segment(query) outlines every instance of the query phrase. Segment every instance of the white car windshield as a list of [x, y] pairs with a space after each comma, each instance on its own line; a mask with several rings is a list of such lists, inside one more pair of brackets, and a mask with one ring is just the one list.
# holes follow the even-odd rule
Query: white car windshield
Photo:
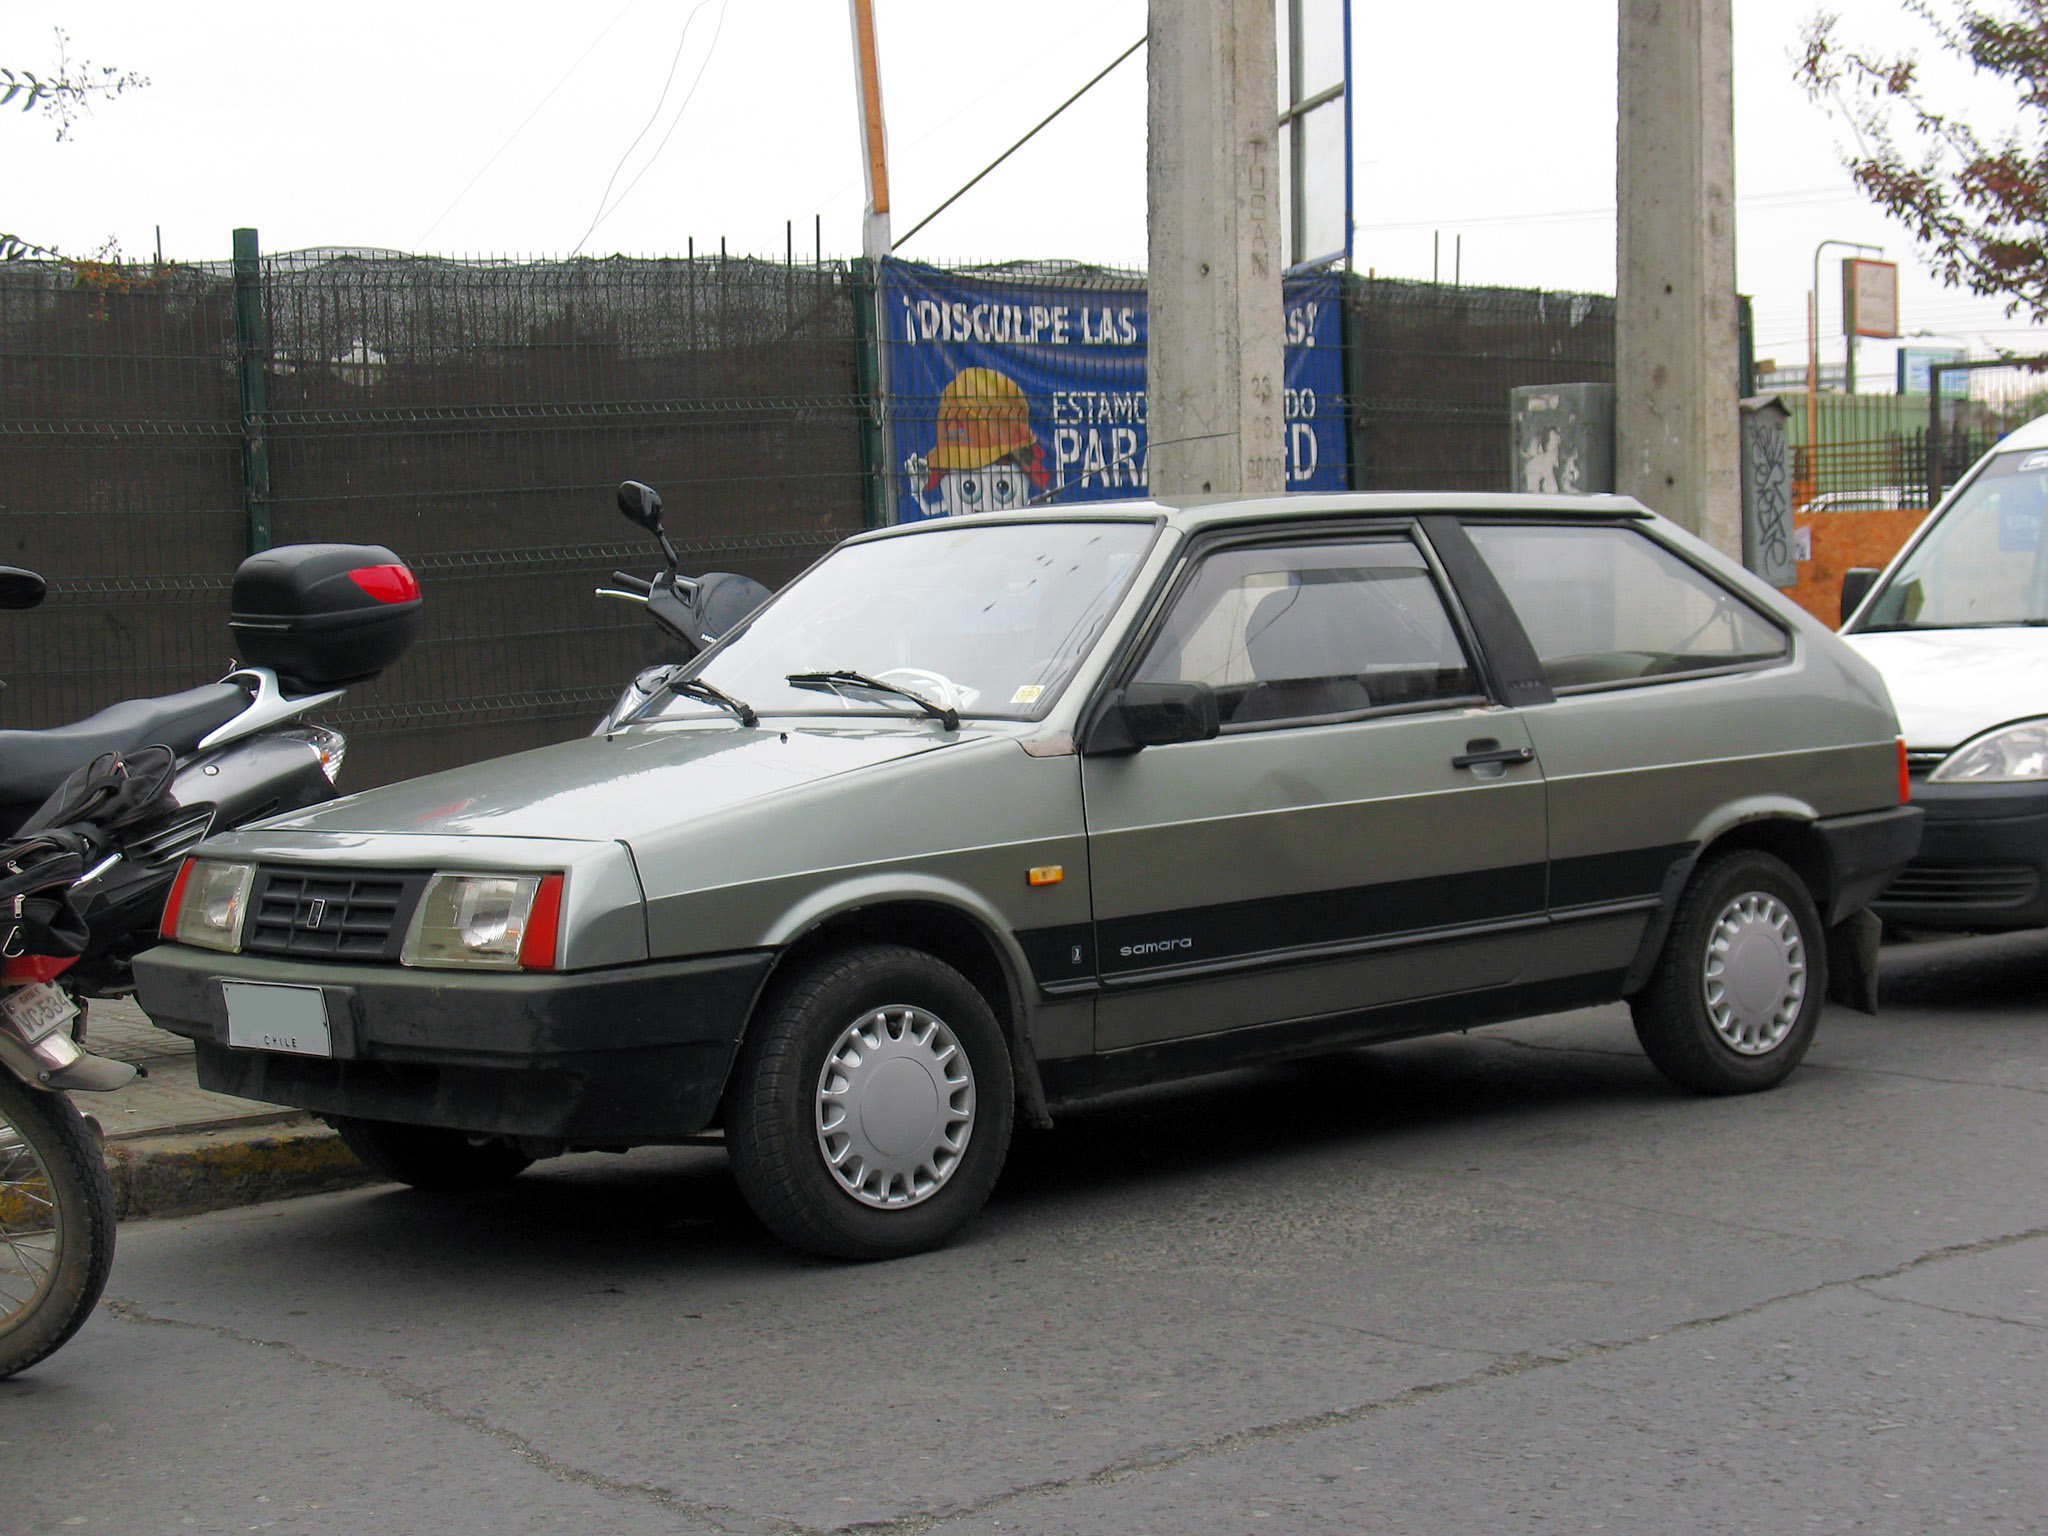
[[[1157, 533], [1152, 522], [960, 523], [842, 547], [802, 576], [743, 628], [686, 672], [764, 715], [916, 715], [925, 706], [970, 717], [1029, 720], [1048, 708], [1103, 628]], [[671, 719], [720, 709], [704, 698], [676, 695], [658, 709]]]
[[1857, 632], [2048, 624], [2048, 541], [2043, 538], [2044, 510], [2048, 510], [2048, 451], [2018, 450], [1995, 456], [1940, 517], [1877, 596], [1856, 628]]

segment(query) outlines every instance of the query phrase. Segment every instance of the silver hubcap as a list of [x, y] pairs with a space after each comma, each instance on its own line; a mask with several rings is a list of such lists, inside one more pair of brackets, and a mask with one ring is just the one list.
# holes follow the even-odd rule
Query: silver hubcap
[[52, 1183], [40, 1157], [11, 1122], [0, 1116], [0, 1331], [5, 1331], [34, 1308], [52, 1282], [60, 1249], [59, 1217]]
[[1709, 933], [1702, 973], [1705, 1004], [1715, 1031], [1730, 1048], [1743, 1055], [1764, 1055], [1782, 1043], [1797, 1021], [1806, 990], [1807, 974], [1803, 936], [1788, 906], [1764, 892], [1748, 892], [1730, 901], [1717, 916]]
[[975, 1098], [973, 1074], [965, 1051], [948, 1027], [933, 1014], [913, 1006], [888, 1006], [871, 1011], [844, 1030], [826, 1057], [816, 1093], [816, 1135], [827, 1166], [847, 1194], [871, 1207], [893, 1209], [917, 1205], [937, 1192], [957, 1169], [973, 1129]]

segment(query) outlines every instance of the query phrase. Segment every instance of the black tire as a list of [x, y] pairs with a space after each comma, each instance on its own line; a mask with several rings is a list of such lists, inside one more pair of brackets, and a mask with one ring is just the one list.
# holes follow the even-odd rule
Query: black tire
[[388, 1179], [428, 1191], [456, 1191], [483, 1188], [507, 1182], [529, 1167], [533, 1159], [502, 1138], [475, 1136], [459, 1130], [336, 1116], [333, 1124], [345, 1143], [370, 1169]]
[[[0, 1379], [36, 1364], [72, 1337], [90, 1314], [106, 1285], [115, 1247], [116, 1225], [112, 1188], [97, 1143], [84, 1119], [63, 1095], [30, 1088], [0, 1069], [0, 1231], [20, 1243], [0, 1243]], [[32, 1278], [22, 1255], [39, 1250], [46, 1232], [54, 1239], [49, 1267]]]
[[[1010, 1057], [1002, 1031], [982, 994], [961, 975], [930, 955], [904, 947], [877, 945], [846, 950], [800, 968], [771, 989], [747, 1035], [726, 1097], [724, 1122], [729, 1153], [743, 1196], [765, 1226], [793, 1246], [824, 1257], [879, 1261], [940, 1247], [981, 1208], [997, 1180], [1008, 1150], [1014, 1119], [1014, 1091]], [[971, 1073], [971, 1090], [971, 1113], [964, 1142], [931, 1192], [909, 1203], [914, 1183], [880, 1184], [865, 1197], [852, 1192], [828, 1163], [819, 1122], [821, 1086], [828, 1056], [850, 1027], [884, 1010], [883, 1029], [910, 1028], [909, 1009], [921, 1010], [938, 1020], [958, 1043]], [[900, 1188], [906, 1203], [888, 1206], [871, 1203]], [[933, 1082], [933, 1106], [945, 1098]]]
[[[1779, 859], [1761, 852], [1740, 850], [1713, 859], [1697, 869], [1681, 898], [1649, 984], [1630, 1000], [1637, 1037], [1653, 1064], [1675, 1084], [1701, 1094], [1728, 1095], [1756, 1092], [1777, 1086], [1797, 1067], [1812, 1043], [1827, 990], [1826, 940], [1814, 900], [1796, 873]], [[1716, 1003], [1710, 1003], [1707, 965], [1722, 917], [1751, 900], [1761, 909], [1774, 902], [1796, 934], [1803, 990], [1786, 1028], [1781, 1011], [1740, 1050], [1715, 1022]], [[1790, 954], [1790, 944], [1770, 937], [1751, 921], [1744, 942], [1779, 943], [1779, 953]], [[1781, 1008], [1790, 1002], [1789, 982], [1779, 993]], [[1740, 1035], [1739, 1021], [1728, 1021], [1727, 1029]], [[1771, 962], [1765, 963], [1764, 978], [1772, 979]]]

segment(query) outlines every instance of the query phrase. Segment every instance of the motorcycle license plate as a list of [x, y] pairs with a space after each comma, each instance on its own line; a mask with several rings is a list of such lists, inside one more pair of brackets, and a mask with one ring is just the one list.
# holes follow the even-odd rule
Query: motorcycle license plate
[[222, 981], [228, 1024], [228, 1043], [230, 1047], [324, 1057], [333, 1056], [324, 992], [317, 987]]
[[27, 1043], [34, 1044], [66, 1023], [78, 1014], [78, 1007], [60, 986], [49, 983], [38, 983], [17, 988], [0, 1000], [0, 1007], [18, 1035]]

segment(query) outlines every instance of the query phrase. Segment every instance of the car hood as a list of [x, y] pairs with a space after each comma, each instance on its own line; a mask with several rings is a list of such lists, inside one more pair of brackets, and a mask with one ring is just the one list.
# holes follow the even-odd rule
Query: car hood
[[1908, 747], [1916, 749], [1949, 749], [1999, 724], [2048, 714], [2048, 628], [2017, 627], [1847, 634], [1841, 637], [1879, 669], [1893, 700]]
[[874, 727], [756, 728], [712, 724], [659, 727], [580, 739], [374, 789], [264, 823], [261, 832], [500, 837], [632, 842], [642, 834], [722, 812], [739, 803], [988, 736], [970, 727], [949, 737], [923, 725], [878, 723]]

